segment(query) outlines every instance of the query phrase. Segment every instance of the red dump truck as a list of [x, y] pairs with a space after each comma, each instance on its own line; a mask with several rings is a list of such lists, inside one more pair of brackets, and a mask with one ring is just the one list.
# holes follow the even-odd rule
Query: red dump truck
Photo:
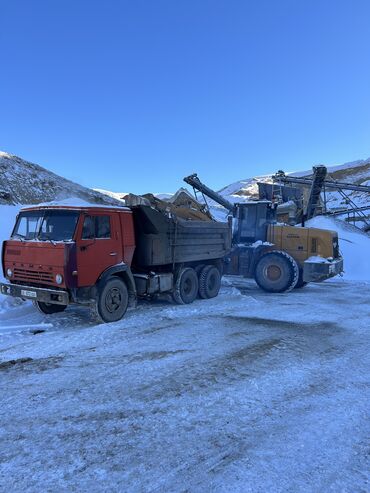
[[210, 298], [218, 295], [222, 271], [222, 260], [231, 250], [231, 225], [210, 220], [188, 220], [156, 209], [148, 205], [138, 205], [130, 208], [98, 206], [43, 206], [23, 208], [19, 214], [10, 239], [3, 243], [2, 262], [4, 275], [8, 282], [0, 284], [0, 293], [34, 301], [38, 309], [45, 314], [51, 314], [65, 310], [70, 303], [75, 303], [93, 306], [99, 318], [105, 322], [113, 322], [122, 318], [128, 306], [135, 306], [137, 298], [169, 293], [178, 304], [191, 303], [197, 297]]

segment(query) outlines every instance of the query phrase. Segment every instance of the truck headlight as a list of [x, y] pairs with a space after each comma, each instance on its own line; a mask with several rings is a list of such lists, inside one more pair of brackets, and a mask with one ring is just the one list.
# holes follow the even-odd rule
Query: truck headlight
[[8, 267], [6, 274], [7, 272], [7, 275], [9, 278], [12, 277], [13, 273], [13, 271], [9, 268]]
[[62, 284], [63, 280], [63, 278], [61, 274], [58, 274], [55, 276], [55, 280], [57, 284]]

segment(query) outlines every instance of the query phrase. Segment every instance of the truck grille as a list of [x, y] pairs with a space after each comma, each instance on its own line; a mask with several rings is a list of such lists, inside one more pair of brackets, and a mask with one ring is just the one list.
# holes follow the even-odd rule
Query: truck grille
[[25, 269], [15, 268], [14, 271], [14, 279], [18, 281], [28, 281], [36, 283], [54, 283], [54, 277], [52, 273], [45, 272], [39, 271], [34, 271]]

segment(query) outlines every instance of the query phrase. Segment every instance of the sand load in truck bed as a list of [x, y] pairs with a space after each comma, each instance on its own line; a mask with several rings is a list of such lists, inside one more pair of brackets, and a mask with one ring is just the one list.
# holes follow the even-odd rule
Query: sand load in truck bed
[[201, 220], [185, 219], [168, 211], [160, 210], [148, 205], [130, 206], [133, 212], [136, 235], [136, 247], [133, 263], [138, 267], [162, 266], [167, 264], [202, 261], [223, 258], [231, 249], [231, 229], [228, 223], [217, 222], [209, 218]]

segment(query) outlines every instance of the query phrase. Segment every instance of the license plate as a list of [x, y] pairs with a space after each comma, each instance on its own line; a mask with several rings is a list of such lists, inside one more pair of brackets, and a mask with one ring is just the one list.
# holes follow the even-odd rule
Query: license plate
[[21, 295], [27, 297], [35, 298], [37, 297], [37, 293], [33, 291], [25, 290], [21, 290]]

